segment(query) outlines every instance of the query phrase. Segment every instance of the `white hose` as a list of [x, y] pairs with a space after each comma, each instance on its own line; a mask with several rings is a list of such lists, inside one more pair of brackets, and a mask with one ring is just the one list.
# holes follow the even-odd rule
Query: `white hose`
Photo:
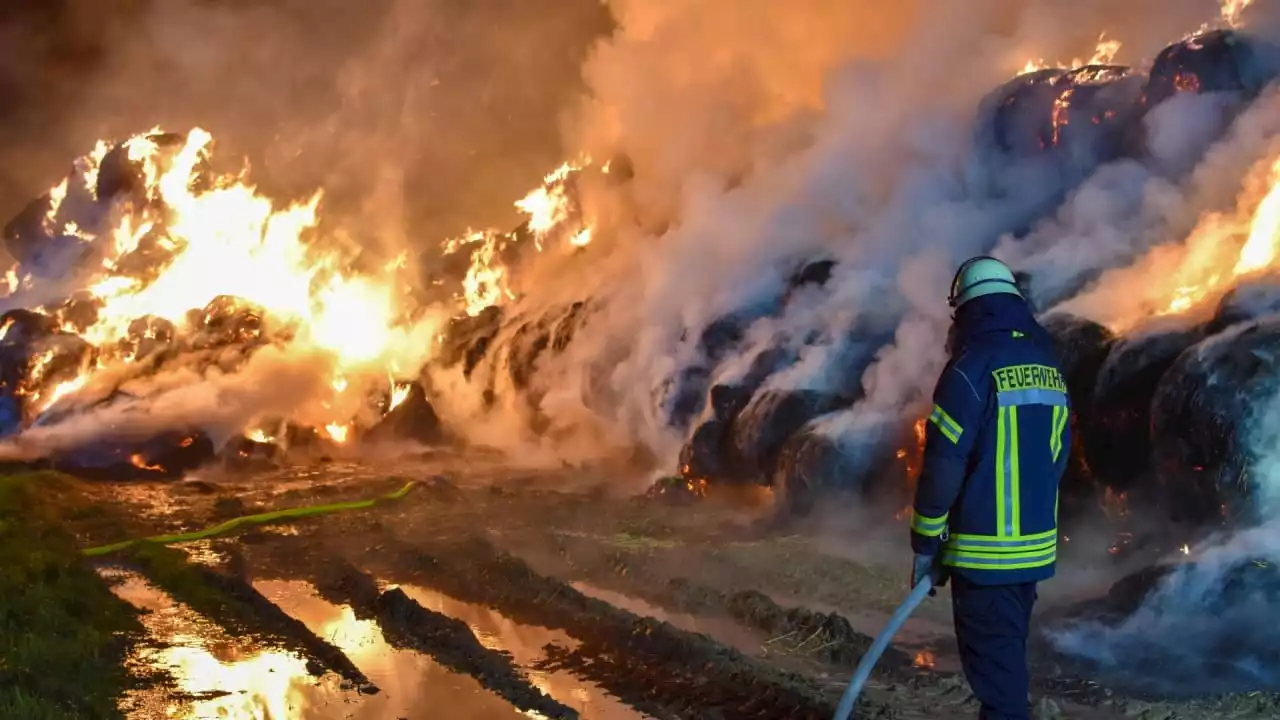
[[933, 588], [933, 581], [930, 576], [921, 580], [898, 608], [862, 658], [838, 706], [834, 720], [848, 720], [864, 686], [879, 659], [901, 627]]

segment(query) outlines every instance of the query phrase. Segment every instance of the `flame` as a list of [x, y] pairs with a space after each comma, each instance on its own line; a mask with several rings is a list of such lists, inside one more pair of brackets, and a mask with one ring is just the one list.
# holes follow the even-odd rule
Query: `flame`
[[412, 383], [393, 383], [387, 410], [389, 412], [393, 410], [404, 402], [408, 397], [411, 391]]
[[327, 435], [334, 441], [340, 444], [346, 442], [349, 436], [350, 426], [336, 423], [330, 423], [324, 428]]
[[[922, 467], [923, 455], [925, 443], [927, 418], [918, 418], [912, 426], [913, 441], [911, 445], [898, 449], [895, 453], [896, 459], [902, 461], [907, 480], [907, 489], [914, 489], [917, 480]], [[904, 512], [909, 513], [911, 509], [909, 505]], [[903, 519], [895, 515], [895, 519]]]
[[447, 241], [444, 246], [445, 255], [456, 252], [461, 245], [477, 245], [471, 254], [471, 261], [463, 281], [464, 312], [473, 317], [479, 315], [485, 308], [501, 304], [506, 300], [514, 299], [515, 295], [509, 287], [507, 270], [499, 258], [500, 246], [503, 236], [492, 231], [470, 232], [461, 238]]
[[913, 660], [913, 667], [927, 669], [931, 669], [935, 667], [936, 663], [935, 655], [931, 651], [925, 650], [921, 650], [916, 653]]
[[545, 176], [543, 186], [535, 189], [513, 204], [520, 210], [529, 216], [529, 229], [539, 236], [544, 235], [568, 217], [570, 204], [562, 181], [581, 167], [567, 161]]
[[265, 444], [272, 442], [274, 439], [263, 430], [258, 428], [255, 428], [245, 433], [246, 438], [256, 443]]
[[[405, 353], [421, 363], [424, 330], [435, 336], [439, 315], [407, 316], [404, 301], [408, 256], [404, 252], [372, 271], [349, 271], [353, 254], [319, 231], [320, 192], [284, 207], [261, 195], [246, 179], [247, 173], [215, 175], [208, 166], [214, 138], [198, 127], [183, 135], [165, 135], [157, 128], [116, 145], [100, 140], [91, 153], [75, 163], [72, 174], [49, 191], [44, 224], [53, 231], [83, 241], [91, 266], [84, 284], [98, 313], [92, 320], [70, 322], [59, 305], [39, 309], [97, 348], [94, 361], [72, 378], [45, 377], [53, 353], [34, 358], [27, 380], [29, 405], [37, 414], [82, 388], [100, 371], [136, 360], [136, 347], [126, 348], [122, 338], [157, 340], [156, 323], [168, 323], [174, 332], [193, 331], [222, 318], [211, 312], [191, 314], [227, 297], [264, 326], [246, 331], [265, 338], [332, 363], [336, 370], [332, 391], [341, 394], [351, 381], [376, 382]], [[100, 166], [112, 151], [130, 160], [138, 180], [109, 198], [97, 198]], [[62, 217], [87, 196], [114, 203], [103, 227], [82, 227]], [[317, 399], [318, 407], [330, 408], [336, 417], [320, 420], [349, 430], [351, 403], [344, 409]], [[24, 286], [30, 278], [16, 265], [4, 274], [10, 294]], [[147, 317], [141, 331], [130, 326]]]
[[1220, 4], [1220, 17], [1223, 23], [1228, 27], [1234, 28], [1240, 26], [1240, 17], [1244, 10], [1252, 4], [1253, 0], [1222, 0]]
[[1030, 59], [1025, 62], [1018, 74], [1024, 74], [1051, 68], [1075, 69], [1091, 65], [1104, 65], [1111, 64], [1123, 44], [1119, 40], [1106, 39], [1106, 33], [1101, 33], [1092, 54], [1088, 59], [1074, 58], [1068, 62], [1059, 60], [1052, 64], [1047, 63], [1043, 58]]
[[[510, 274], [501, 257], [506, 247], [518, 241], [517, 235], [489, 230], [468, 232], [461, 237], [448, 240], [442, 245], [445, 255], [457, 252], [466, 246], [473, 246], [468, 269], [464, 278], [461, 299], [465, 313], [474, 317], [488, 307], [500, 305], [517, 297], [510, 285]], [[579, 160], [565, 162], [544, 176], [542, 185], [515, 202], [514, 206], [527, 216], [527, 227], [533, 238], [536, 251], [543, 252], [545, 240], [575, 219], [576, 210], [574, 201], [570, 196], [567, 180], [590, 164], [590, 158], [583, 157]], [[584, 224], [567, 236], [569, 247], [580, 248], [590, 244], [593, 238], [593, 228]]]
[[157, 465], [149, 464], [144, 456], [140, 454], [134, 454], [130, 456], [130, 463], [134, 466], [141, 469], [148, 470], [162, 471], [164, 470], [163, 466]]
[[1180, 551], [1184, 556], [1189, 555], [1190, 551], [1189, 545], [1184, 543], [1181, 547]]
[[[1280, 156], [1270, 163], [1268, 189], [1256, 206], [1246, 224], [1219, 214], [1205, 215], [1186, 242], [1187, 253], [1173, 275], [1174, 289], [1166, 305], [1156, 315], [1168, 315], [1184, 312], [1245, 275], [1269, 269], [1275, 261], [1280, 245]], [[1246, 237], [1233, 261], [1222, 253], [1223, 246], [1229, 246], [1242, 235]]]

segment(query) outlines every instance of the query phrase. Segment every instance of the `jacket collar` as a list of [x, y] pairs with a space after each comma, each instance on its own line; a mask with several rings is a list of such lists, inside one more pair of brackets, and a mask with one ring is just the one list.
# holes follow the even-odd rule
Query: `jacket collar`
[[956, 357], [963, 353], [967, 347], [985, 337], [993, 334], [1010, 335], [1018, 331], [1037, 341], [1053, 343], [1048, 333], [1037, 323], [1025, 301], [1018, 296], [1003, 293], [978, 297], [962, 305], [956, 312], [953, 323], [952, 356]]

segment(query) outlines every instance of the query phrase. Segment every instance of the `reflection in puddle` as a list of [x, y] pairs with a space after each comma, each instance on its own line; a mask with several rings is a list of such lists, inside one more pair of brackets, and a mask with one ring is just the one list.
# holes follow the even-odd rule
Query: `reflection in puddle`
[[137, 650], [133, 662], [170, 671], [181, 693], [195, 698], [178, 700], [161, 688], [132, 693], [124, 700], [131, 720], [417, 720], [440, 718], [463, 720], [512, 720], [528, 717], [485, 690], [472, 678], [452, 673], [422, 655], [390, 649], [375, 624], [355, 619], [349, 609], [332, 605], [313, 595], [308, 585], [296, 583], [262, 583], [258, 588], [317, 633], [344, 650], [382, 691], [369, 696], [341, 687], [341, 680], [332, 674], [316, 679], [307, 672], [305, 660], [294, 653], [260, 647], [226, 633], [135, 574], [105, 569], [102, 574], [122, 580], [112, 587], [119, 597], [148, 612], [141, 619], [157, 646]]
[[578, 644], [563, 632], [541, 627], [520, 624], [491, 609], [458, 601], [430, 589], [409, 585], [398, 585], [405, 594], [426, 608], [461, 620], [468, 625], [482, 645], [490, 649], [507, 651], [523, 669], [533, 686], [562, 703], [578, 711], [582, 720], [630, 720], [647, 717], [605, 693], [600, 687], [563, 672], [548, 673], [529, 669], [530, 665], [546, 656], [542, 648], [553, 643], [572, 650]]
[[141, 617], [144, 625], [158, 646], [138, 649], [132, 662], [166, 670], [174, 677], [179, 691], [196, 699], [176, 700], [163, 690], [134, 693], [125, 702], [133, 707], [130, 717], [140, 720], [154, 718], [225, 718], [229, 720], [269, 720], [314, 717], [309, 708], [324, 696], [342, 692], [337, 686], [337, 678], [319, 682], [307, 672], [305, 660], [291, 653], [254, 647], [228, 635], [135, 574], [106, 569], [102, 573], [119, 581], [112, 588], [120, 598], [147, 612]]
[[[405, 718], [465, 718], [542, 717], [535, 712], [519, 713], [497, 697], [483, 690], [473, 679], [454, 674], [419, 653], [390, 648], [375, 623], [356, 619], [350, 608], [335, 606], [316, 596], [309, 585], [294, 581], [265, 581], [254, 583], [257, 589], [291, 615], [305, 623], [314, 632], [342, 649], [379, 689]], [[644, 717], [594, 686], [565, 673], [543, 673], [527, 667], [544, 656], [542, 648], [551, 641], [571, 649], [575, 644], [563, 633], [516, 623], [494, 611], [453, 600], [431, 590], [410, 586], [400, 586], [406, 595], [431, 610], [463, 620], [486, 648], [507, 651], [524, 671], [531, 684], [558, 701], [578, 711], [582, 720], [631, 720]], [[451, 678], [465, 681], [501, 711], [489, 712], [454, 709], [458, 702], [438, 692], [440, 683], [452, 682]], [[369, 720], [397, 715], [358, 715]], [[434, 713], [423, 708], [437, 708]]]

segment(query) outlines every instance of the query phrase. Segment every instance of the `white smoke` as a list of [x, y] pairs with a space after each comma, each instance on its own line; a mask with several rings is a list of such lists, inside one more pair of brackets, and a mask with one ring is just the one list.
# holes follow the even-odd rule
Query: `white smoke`
[[[606, 423], [672, 461], [683, 436], [672, 428], [654, 393], [697, 357], [697, 333], [718, 316], [777, 297], [795, 263], [826, 256], [839, 262], [825, 292], [788, 305], [783, 316], [756, 322], [785, 330], [801, 359], [768, 380], [769, 388], [829, 390], [860, 385], [867, 395], [855, 412], [912, 414], [927, 396], [944, 356], [947, 286], [952, 268], [966, 257], [992, 249], [998, 237], [1033, 219], [1043, 198], [1058, 185], [1057, 169], [1034, 164], [1022, 167], [1014, 196], [994, 200], [967, 177], [977, 102], [1032, 57], [1088, 57], [1100, 33], [1123, 42], [1117, 62], [1146, 63], [1169, 42], [1217, 16], [1215, 3], [1134, 4], [1119, 15], [1101, 3], [1029, 4], [941, 2], [890, 10], [854, 10], [847, 3], [814, 1], [780, 10], [766, 3], [749, 11], [740, 3], [613, 4], [620, 28], [595, 54], [584, 71], [594, 95], [577, 119], [583, 145], [595, 156], [626, 152], [637, 171], [629, 192], [638, 220], [602, 232], [610, 257], [591, 264], [582, 292], [602, 288], [606, 305], [563, 356], [543, 362], [542, 373], [565, 394], [579, 393]], [[1000, 246], [1032, 269], [1037, 288], [1079, 290], [1081, 277], [1127, 261], [1164, 237], [1135, 238], [1133, 209], [1145, 206], [1153, 223], [1162, 209], [1186, 200], [1158, 168], [1123, 162], [1102, 169], [1064, 205], [1057, 223]], [[861, 328], [886, 328], [894, 337], [864, 374], [851, 377], [847, 334]], [[1222, 116], [1152, 117], [1155, 138], [1210, 137]], [[609, 357], [607, 401], [595, 403], [579, 368]], [[750, 332], [743, 354], [756, 354], [778, 334]], [[1087, 231], [1090, 243], [1069, 241]]]

